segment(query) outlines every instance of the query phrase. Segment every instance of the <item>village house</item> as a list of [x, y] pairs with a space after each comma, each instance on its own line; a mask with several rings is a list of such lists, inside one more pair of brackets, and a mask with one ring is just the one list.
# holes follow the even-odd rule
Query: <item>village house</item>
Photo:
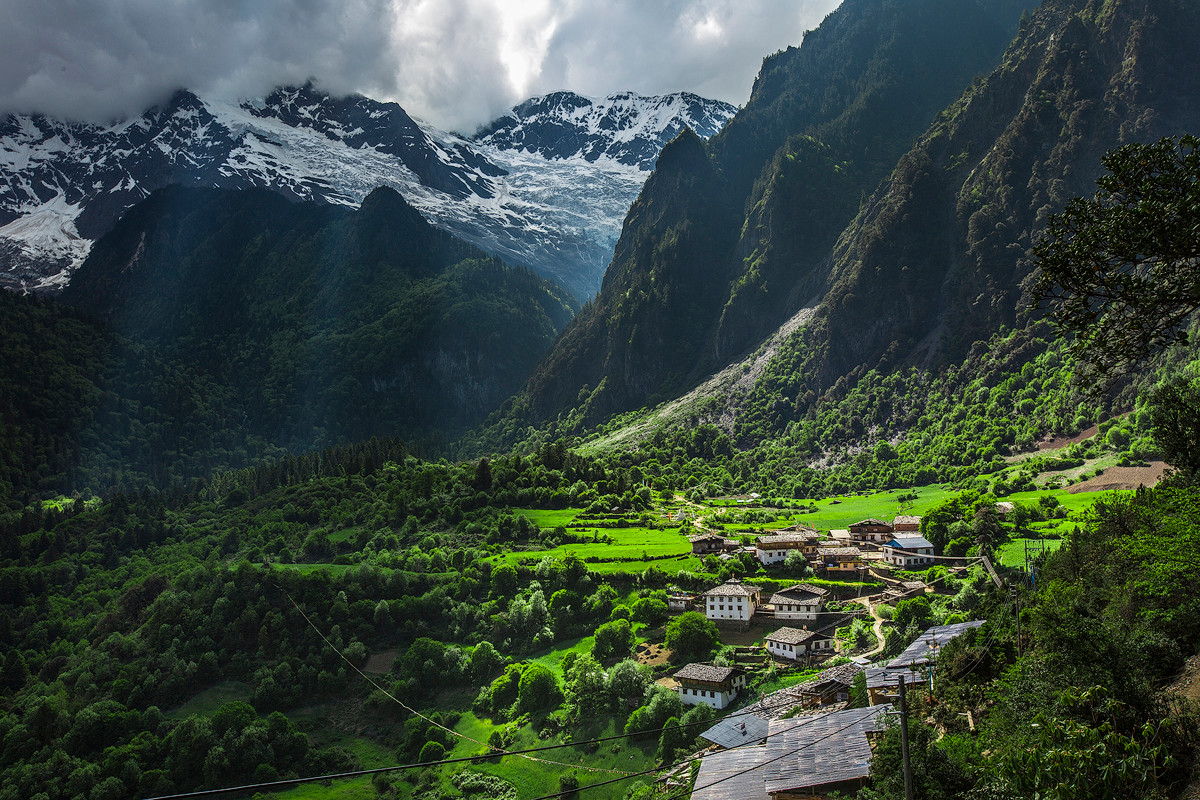
[[891, 565], [904, 568], [928, 566], [934, 563], [933, 546], [927, 539], [918, 535], [896, 535], [882, 545], [883, 560]]
[[819, 536], [815, 531], [799, 531], [759, 536], [755, 543], [755, 555], [764, 566], [784, 561], [790, 551], [797, 550], [802, 551], [810, 539]]
[[679, 592], [674, 592], [668, 595], [667, 603], [669, 612], [675, 613], [686, 612], [693, 608], [695, 597], [692, 595]]
[[893, 535], [893, 527], [889, 523], [873, 518], [869, 518], [850, 525], [848, 529], [852, 540], [861, 543], [877, 543], [885, 541]]
[[731, 749], [765, 742], [768, 731], [768, 719], [748, 713], [738, 713], [724, 718], [700, 735], [701, 739], [725, 749]]
[[892, 604], [903, 599], [907, 599], [928, 593], [929, 585], [922, 581], [903, 581], [895, 584], [886, 589], [884, 595], [885, 602]]
[[824, 588], [801, 583], [782, 590], [771, 597], [769, 603], [773, 608], [776, 619], [815, 621], [823, 610], [828, 591]]
[[792, 687], [787, 691], [794, 696], [802, 707], [815, 707], [846, 702], [855, 676], [864, 670], [863, 666], [852, 662], [825, 669], [810, 680]]
[[702, 555], [723, 553], [738, 546], [737, 541], [715, 534], [706, 534], [689, 537], [693, 555]]
[[800, 550], [811, 563], [817, 559], [819, 549], [825, 547], [843, 547], [848, 546], [847, 542], [816, 536], [805, 541]]
[[687, 705], [707, 704], [717, 709], [724, 709], [737, 697], [738, 691], [746, 686], [746, 675], [744, 671], [733, 667], [718, 667], [705, 664], [693, 663], [687, 665], [674, 674], [675, 680], [679, 683], [678, 690], [681, 701]]
[[981, 619], [960, 623], [931, 627], [922, 634], [900, 654], [886, 665], [888, 670], [911, 669], [922, 669], [935, 662], [941, 647], [951, 640], [971, 629], [985, 624]]
[[882, 705], [894, 702], [898, 699], [898, 689], [900, 677], [904, 677], [909, 686], [921, 681], [921, 676], [907, 669], [899, 669], [893, 670], [883, 666], [869, 665], [864, 669], [869, 705]]
[[831, 654], [835, 649], [834, 639], [826, 634], [808, 630], [789, 627], [783, 627], [765, 636], [766, 648], [771, 655], [779, 658], [797, 661], [810, 655]]
[[793, 797], [826, 796], [834, 792], [851, 796], [868, 781], [873, 752], [871, 742], [873, 736], [885, 730], [889, 719], [889, 707], [880, 706], [845, 710], [814, 716], [771, 721], [765, 751], [764, 790], [774, 800], [788, 800]]
[[918, 532], [920, 528], [921, 516], [905, 515], [897, 515], [892, 522], [892, 530], [897, 533], [906, 532]]
[[707, 618], [716, 622], [740, 622], [748, 624], [755, 612], [760, 599], [761, 591], [759, 587], [742, 583], [740, 579], [734, 578], [704, 593], [705, 614]]
[[817, 560], [813, 567], [830, 578], [851, 579], [858, 577], [860, 570], [865, 570], [860, 550], [856, 547], [820, 547], [817, 551]]

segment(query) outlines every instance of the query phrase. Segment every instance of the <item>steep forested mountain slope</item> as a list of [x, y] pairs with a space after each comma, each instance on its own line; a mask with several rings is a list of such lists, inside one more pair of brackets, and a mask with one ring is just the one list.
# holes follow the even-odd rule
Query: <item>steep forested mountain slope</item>
[[1024, 25], [1000, 68], [952, 105], [907, 155], [842, 236], [833, 254], [826, 294], [813, 326], [797, 335], [754, 389], [753, 408], [766, 409], [771, 404], [772, 428], [804, 416], [818, 395], [851, 371], [909, 363], [938, 365], [963, 358], [972, 345], [1004, 326], [1024, 325], [1022, 285], [1034, 267], [1027, 252], [1049, 214], [1059, 210], [1071, 196], [1092, 193], [1103, 153], [1126, 142], [1155, 140], [1200, 128], [1200, 61], [1192, 44], [1200, 34], [1200, 7], [1175, 0], [1121, 0], [1113, 2], [1050, 0]]
[[99, 241], [60, 300], [87, 314], [7, 294], [0, 310], [5, 370], [0, 407], [4, 407], [5, 474], [0, 479], [0, 501], [32, 491], [109, 488], [197, 477], [271, 453], [386, 434], [414, 437], [449, 434], [474, 423], [517, 388], [576, 308], [567, 292], [524, 270], [513, 269], [430, 225], [393, 190], [379, 189], [356, 211], [319, 204], [294, 204], [266, 190], [229, 191], [172, 188], [153, 194]]
[[864, 193], [874, 188], [920, 131], [980, 73], [992, 69], [1015, 30], [1021, 3], [1014, 0], [922, 0], [916, 3], [884, 0], [851, 0], [835, 11], [803, 45], [767, 59], [749, 103], [708, 146], [687, 133], [668, 146], [629, 215], [599, 296], [573, 323], [527, 387], [530, 418], [546, 419], [579, 401], [582, 387], [595, 392], [592, 419], [669, 396], [746, 349], [790, 315], [798, 299], [807, 299], [822, 283], [817, 268], [838, 234], [852, 218]]
[[[560, 417], [557, 433], [573, 433], [621, 408], [615, 397], [662, 399], [663, 386], [690, 382], [688, 354], [700, 349], [709, 360], [733, 364], [721, 344], [743, 297], [767, 319], [771, 307], [789, 315], [810, 308], [739, 369], [741, 377], [715, 382], [720, 396], [675, 404], [673, 423], [714, 424], [739, 448], [783, 448], [793, 469], [808, 464], [830, 465], [883, 438], [895, 444], [911, 429], [926, 441], [940, 438], [929, 394], [897, 387], [973, 385], [974, 352], [1011, 339], [1012, 331], [1029, 325], [1022, 285], [1033, 268], [1027, 252], [1046, 218], [1075, 194], [1091, 194], [1103, 152], [1129, 141], [1147, 141], [1200, 128], [1194, 42], [1200, 30], [1200, 8], [1174, 0], [1099, 3], [1053, 0], [1021, 20], [1019, 33], [994, 72], [978, 79], [919, 138], [826, 251], [805, 254], [783, 221], [797, 230], [832, 210], [824, 185], [811, 179], [817, 168], [787, 148], [801, 142], [845, 173], [850, 165], [817, 139], [791, 139], [755, 186], [761, 197], [748, 211], [742, 241], [750, 239], [750, 220], [761, 219], [756, 259], [744, 262], [756, 279], [735, 283], [730, 295], [704, 254], [719, 237], [717, 205], [667, 185], [667, 168], [661, 165], [627, 220], [626, 241], [637, 231], [648, 253], [685, 252], [693, 281], [669, 283], [660, 269], [631, 275], [629, 288], [604, 294], [572, 324], [506, 417], [490, 430], [519, 435], [519, 420]], [[1065, 423], [1066, 428], [1134, 404], [1131, 387], [1099, 403], [1067, 395], [1031, 408], [1024, 374], [1013, 389], [1001, 375], [977, 387], [982, 394], [958, 399], [985, 416], [999, 413], [1022, 424], [988, 423], [988, 443], [1000, 452]], [[702, 152], [698, 142], [681, 141], [666, 152], [665, 166], [686, 149], [693, 160], [692, 182], [705, 168], [718, 175], [716, 155], [740, 132], [740, 116]], [[815, 265], [780, 300], [772, 266], [800, 264], [805, 256]], [[1045, 330], [1020, 336], [1026, 362], [1047, 351]], [[590, 362], [597, 365], [572, 388], [554, 371]], [[719, 329], [710, 322], [714, 294], [724, 298]], [[1062, 361], [1055, 370], [1054, 385], [1070, 379], [1072, 364]], [[581, 329], [589, 322], [606, 336], [603, 349]], [[608, 325], [600, 325], [598, 311], [608, 301], [615, 310]], [[853, 396], [855, 425], [837, 417]], [[648, 342], [648, 329], [669, 345], [657, 351]], [[811, 176], [782, 191], [790, 172]], [[656, 224], [636, 227], [652, 208], [659, 212]], [[649, 365], [659, 354], [668, 367], [657, 373]], [[651, 191], [662, 186], [661, 204], [650, 205]], [[707, 219], [685, 209], [700, 205], [709, 211]], [[1192, 357], [1182, 352], [1170, 357], [1177, 366]], [[640, 316], [632, 309], [648, 307], [660, 313]], [[1024, 361], [1011, 361], [1014, 380]], [[776, 458], [758, 452], [757, 465]], [[756, 208], [775, 210], [756, 218]]]

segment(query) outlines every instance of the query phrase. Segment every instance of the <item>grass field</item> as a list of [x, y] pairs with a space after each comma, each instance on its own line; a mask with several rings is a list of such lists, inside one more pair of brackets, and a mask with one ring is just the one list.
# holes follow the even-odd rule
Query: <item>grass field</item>
[[566, 527], [572, 525], [583, 509], [567, 509], [553, 510], [531, 509], [512, 509], [513, 516], [524, 516], [536, 524], [542, 529], [552, 529], [558, 526]]
[[[499, 761], [473, 766], [469, 769], [500, 776], [514, 784], [519, 798], [539, 797], [559, 791], [559, 777], [572, 771], [577, 773], [582, 788], [591, 784], [652, 768], [654, 764], [653, 756], [657, 742], [634, 743], [619, 741], [603, 745], [590, 754], [580, 748], [566, 747], [535, 756], [540, 760], [509, 756]], [[594, 721], [584, 721], [570, 728], [570, 737], [580, 740], [598, 738], [619, 733], [622, 719], [607, 717]], [[503, 729], [469, 712], [463, 715], [455, 729], [459, 733], [478, 741], [486, 742], [493, 731]], [[539, 738], [531, 725], [524, 725], [515, 731], [509, 749], [521, 749], [561, 743], [565, 740], [561, 734], [544, 739]], [[622, 798], [633, 780], [625, 781], [587, 791], [588, 798]], [[483, 747], [463, 738], [446, 757], [463, 757], [479, 753]]]
[[1003, 566], [1012, 567], [1025, 567], [1025, 542], [1029, 541], [1030, 555], [1040, 552], [1043, 548], [1046, 552], [1052, 552], [1058, 549], [1064, 542], [1060, 539], [1026, 539], [1022, 538], [1013, 540], [998, 548], [997, 555]]
[[[642, 562], [643, 556], [690, 556], [691, 548], [687, 538], [675, 528], [662, 530], [654, 528], [632, 527], [628, 528], [588, 528], [581, 532], [589, 535], [606, 536], [613, 538], [613, 543], [596, 542], [570, 543], [551, 549], [512, 552], [493, 558], [511, 564], [526, 561], [536, 561], [546, 556], [565, 558], [567, 554], [574, 553], [585, 560], [589, 557], [635, 562], [639, 572], [652, 562]], [[598, 572], [611, 571], [629, 571], [628, 567], [613, 564], [597, 563], [588, 566]], [[528, 515], [532, 512], [521, 511], [516, 513]]]
[[194, 695], [177, 708], [165, 712], [168, 717], [181, 719], [193, 714], [210, 717], [222, 706], [226, 703], [234, 701], [244, 701], [249, 702], [252, 694], [251, 687], [247, 684], [236, 681], [226, 681], [210, 687]]

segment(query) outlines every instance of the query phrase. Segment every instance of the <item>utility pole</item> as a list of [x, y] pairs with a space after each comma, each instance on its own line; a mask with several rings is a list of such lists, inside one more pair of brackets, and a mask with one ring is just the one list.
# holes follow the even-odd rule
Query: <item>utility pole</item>
[[904, 779], [905, 795], [905, 800], [913, 800], [913, 791], [907, 725], [906, 685], [904, 676], [900, 675], [898, 679], [901, 738], [901, 749]]

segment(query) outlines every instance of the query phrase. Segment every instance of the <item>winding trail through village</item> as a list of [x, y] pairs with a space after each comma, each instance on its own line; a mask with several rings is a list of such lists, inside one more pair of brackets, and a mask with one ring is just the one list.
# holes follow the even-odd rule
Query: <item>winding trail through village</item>
[[877, 640], [877, 644], [875, 648], [862, 654], [863, 657], [871, 657], [883, 652], [885, 645], [885, 640], [882, 631], [882, 626], [885, 621], [878, 613], [875, 606], [871, 602], [869, 597], [856, 598], [856, 602], [862, 603], [868, 610], [874, 620], [873, 629], [874, 634]]

